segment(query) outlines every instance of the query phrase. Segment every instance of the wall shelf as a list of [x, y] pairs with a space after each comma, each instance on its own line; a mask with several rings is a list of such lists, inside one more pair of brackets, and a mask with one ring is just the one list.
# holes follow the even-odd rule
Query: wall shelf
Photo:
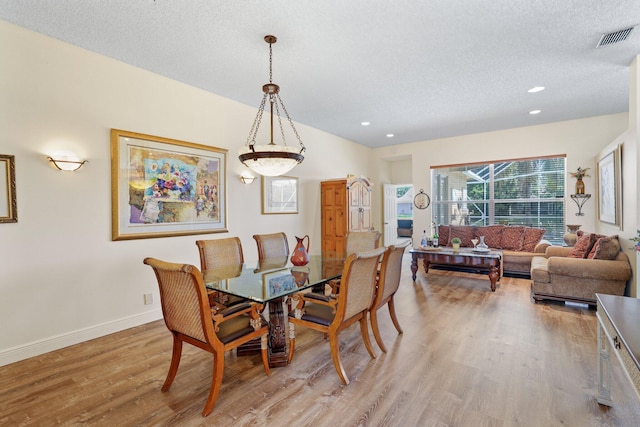
[[582, 213], [582, 208], [584, 204], [591, 196], [591, 194], [571, 194], [570, 196], [574, 201], [577, 205], [579, 209], [578, 213], [576, 213], [576, 216], [584, 216], [584, 213]]

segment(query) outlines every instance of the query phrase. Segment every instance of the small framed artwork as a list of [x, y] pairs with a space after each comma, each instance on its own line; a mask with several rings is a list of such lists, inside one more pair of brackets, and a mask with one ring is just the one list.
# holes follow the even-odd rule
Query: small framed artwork
[[112, 240], [137, 239], [223, 232], [227, 232], [226, 203], [226, 160], [227, 150], [209, 146], [121, 130], [111, 129], [112, 214]]
[[280, 176], [274, 177], [262, 176], [262, 214], [298, 214], [298, 178], [294, 177]]
[[12, 155], [0, 155], [0, 223], [17, 223], [17, 207], [16, 192], [15, 169], [15, 157]]
[[603, 156], [598, 160], [597, 169], [598, 193], [598, 217], [600, 222], [608, 224], [618, 228], [622, 228], [621, 217], [622, 206], [621, 193], [621, 147], [617, 145], [614, 149]]
[[289, 269], [284, 269], [263, 274], [263, 297], [268, 298], [298, 289], [296, 282], [294, 277]]

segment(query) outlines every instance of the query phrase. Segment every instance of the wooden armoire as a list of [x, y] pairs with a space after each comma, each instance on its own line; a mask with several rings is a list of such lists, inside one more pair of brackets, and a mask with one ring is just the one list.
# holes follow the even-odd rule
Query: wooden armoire
[[372, 184], [367, 178], [354, 176], [345, 179], [325, 181], [321, 182], [321, 216], [322, 220], [321, 227], [322, 239], [321, 250], [324, 258], [342, 259], [346, 256], [345, 247], [347, 233], [351, 231], [368, 231], [373, 228], [371, 210], [371, 198]]

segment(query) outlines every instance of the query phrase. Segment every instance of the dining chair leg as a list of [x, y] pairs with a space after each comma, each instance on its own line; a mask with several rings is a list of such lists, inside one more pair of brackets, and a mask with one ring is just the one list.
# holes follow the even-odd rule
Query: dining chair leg
[[261, 336], [261, 355], [264, 368], [267, 375], [270, 375], [270, 372], [268, 356], [268, 342], [267, 334]]
[[209, 415], [212, 411], [220, 391], [221, 387], [222, 380], [224, 368], [224, 354], [219, 357], [214, 354], [213, 357], [213, 373], [211, 383], [211, 387], [202, 415], [205, 417]]
[[371, 357], [375, 359], [376, 357], [372, 347], [368, 332], [367, 317], [365, 312], [362, 316], [360, 320], [360, 327], [362, 336], [365, 346]]
[[378, 322], [377, 317], [377, 309], [373, 309], [375, 310], [370, 311], [370, 321], [374, 337], [376, 342], [381, 350], [386, 353], [387, 350], [383, 342], [380, 334]]
[[295, 347], [295, 327], [293, 323], [289, 321], [288, 327], [289, 325], [289, 331], [290, 345], [288, 359], [287, 363], [290, 364], [293, 358]]
[[330, 334], [329, 338], [330, 342], [330, 347], [334, 366], [340, 378], [344, 385], [348, 385], [350, 383], [340, 359], [338, 334], [337, 333], [333, 334]]
[[162, 392], [166, 392], [171, 387], [172, 383], [175, 378], [179, 365], [181, 357], [182, 349], [182, 340], [174, 334], [173, 337], [173, 345], [172, 356], [169, 371], [162, 387]]
[[388, 307], [391, 318], [393, 323], [399, 334], [400, 334], [404, 333], [398, 321], [396, 314], [394, 300], [394, 296], [392, 295], [388, 302]]

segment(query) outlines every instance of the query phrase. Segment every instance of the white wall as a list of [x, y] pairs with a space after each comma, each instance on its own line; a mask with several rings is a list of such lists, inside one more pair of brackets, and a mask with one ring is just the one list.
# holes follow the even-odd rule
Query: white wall
[[[442, 165], [567, 154], [567, 171], [576, 170], [578, 166], [588, 167], [595, 171], [595, 156], [608, 144], [627, 129], [627, 113], [534, 126], [413, 143], [375, 149], [375, 156], [382, 159], [403, 154], [412, 156], [413, 185], [417, 188], [431, 189], [430, 167]], [[582, 224], [582, 229], [594, 231], [596, 226], [595, 201], [588, 200], [583, 209], [585, 217], [574, 216], [578, 209], [568, 196], [572, 192], [574, 180], [567, 178], [567, 209], [566, 217], [568, 223]], [[416, 214], [416, 221], [428, 226], [432, 212], [430, 208]], [[585, 180], [587, 194], [595, 192], [595, 174]]]
[[[260, 215], [260, 179], [249, 185], [242, 184], [237, 177], [245, 169], [237, 159], [237, 149], [245, 143], [259, 101], [261, 82], [256, 82], [256, 107], [250, 107], [81, 49], [0, 21], [0, 55], [3, 64], [0, 82], [0, 154], [15, 154], [18, 210], [18, 224], [0, 224], [0, 365], [160, 318], [157, 284], [150, 268], [141, 264], [145, 256], [200, 265], [194, 240], [201, 238], [241, 237], [247, 260], [257, 257], [253, 233], [286, 231], [293, 249], [295, 235], [310, 234], [311, 252], [320, 253], [320, 180], [346, 177], [349, 173], [375, 177], [371, 149], [302, 125], [296, 125], [307, 147], [306, 160], [290, 173], [300, 178], [300, 215]], [[110, 128], [115, 128], [209, 145], [228, 149], [228, 233], [111, 242]], [[53, 169], [45, 159], [56, 150], [72, 150], [90, 162], [77, 172], [65, 173]], [[143, 306], [143, 293], [154, 293], [154, 305]]]

